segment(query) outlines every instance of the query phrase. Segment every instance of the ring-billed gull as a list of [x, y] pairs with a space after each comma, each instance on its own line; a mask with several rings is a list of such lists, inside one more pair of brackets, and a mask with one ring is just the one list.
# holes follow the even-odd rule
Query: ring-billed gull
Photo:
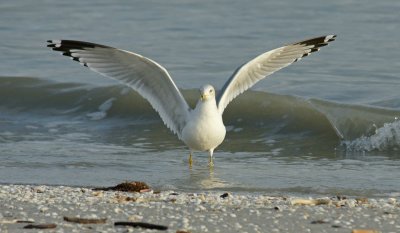
[[209, 164], [213, 167], [213, 152], [224, 140], [226, 132], [222, 117], [225, 108], [233, 99], [269, 75], [293, 63], [325, 46], [330, 42], [335, 40], [336, 35], [328, 35], [305, 40], [280, 47], [264, 53], [256, 57], [238, 68], [217, 94], [213, 86], [207, 85], [200, 88], [200, 97], [195, 108], [191, 109], [165, 68], [156, 62], [139, 54], [103, 45], [80, 41], [68, 40], [49, 40], [47, 46], [69, 57], [92, 70], [106, 76], [117, 80], [129, 86], [149, 101], [151, 105], [159, 114], [165, 125], [174, 133], [188, 146], [190, 151], [189, 164], [192, 165], [192, 151], [209, 151]]

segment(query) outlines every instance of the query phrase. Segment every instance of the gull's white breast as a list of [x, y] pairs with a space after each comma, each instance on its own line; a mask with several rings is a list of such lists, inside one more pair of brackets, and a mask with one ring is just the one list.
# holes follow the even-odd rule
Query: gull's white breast
[[182, 139], [185, 143], [190, 149], [200, 151], [204, 151], [214, 149], [223, 142], [226, 133], [226, 129], [223, 123], [222, 117], [218, 110], [214, 99], [206, 102], [199, 101], [199, 102], [194, 110], [190, 112], [189, 120], [185, 126], [182, 131]]

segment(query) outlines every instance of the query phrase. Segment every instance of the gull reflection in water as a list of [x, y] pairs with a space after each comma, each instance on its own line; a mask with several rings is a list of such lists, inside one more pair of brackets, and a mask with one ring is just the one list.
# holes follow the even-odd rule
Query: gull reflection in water
[[218, 172], [215, 172], [215, 168], [213, 167], [196, 167], [196, 169], [190, 168], [190, 175], [188, 181], [191, 185], [192, 186], [196, 186], [201, 189], [216, 189], [225, 188], [231, 186], [231, 184], [226, 181], [222, 180], [219, 176]]

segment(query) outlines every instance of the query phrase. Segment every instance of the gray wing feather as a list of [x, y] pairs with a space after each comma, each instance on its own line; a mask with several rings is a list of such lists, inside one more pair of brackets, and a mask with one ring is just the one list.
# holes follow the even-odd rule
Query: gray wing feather
[[291, 44], [269, 51], [258, 56], [252, 60], [239, 67], [225, 84], [221, 90], [217, 98], [218, 111], [222, 114], [229, 103], [237, 96], [253, 86], [259, 81], [271, 74], [299, 60], [303, 57], [307, 56], [313, 52], [319, 51], [320, 47], [326, 46], [330, 42], [335, 40], [336, 35], [328, 35], [326, 36], [318, 37]]
[[181, 132], [187, 121], [190, 109], [187, 103], [165, 68], [154, 61], [135, 53], [106, 46], [87, 42], [67, 40], [50, 40], [47, 46], [52, 48], [53, 50], [62, 52], [64, 56], [68, 56], [94, 71], [128, 85], [149, 101], [152, 106], [159, 114], [165, 124], [175, 133], [181, 138]]

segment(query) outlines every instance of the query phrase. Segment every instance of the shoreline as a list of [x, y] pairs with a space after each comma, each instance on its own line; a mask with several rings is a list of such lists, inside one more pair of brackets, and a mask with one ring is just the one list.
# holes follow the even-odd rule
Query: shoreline
[[[233, 192], [229, 193], [216, 191], [198, 192], [165, 191], [127, 192], [94, 190], [90, 188], [61, 186], [31, 185], [0, 185], [0, 232], [33, 232], [23, 228], [28, 225], [53, 224], [51, 229], [41, 231], [58, 232], [142, 232], [153, 224], [167, 228], [147, 230], [153, 232], [351, 232], [356, 229], [368, 229], [374, 232], [400, 232], [400, 198], [352, 198], [340, 196], [334, 197], [314, 196], [310, 198], [291, 196], [270, 196], [266, 194], [246, 194]], [[122, 222], [137, 223], [136, 227], [118, 226]], [[68, 221], [68, 219], [83, 220], [90, 220], [84, 224]]]

